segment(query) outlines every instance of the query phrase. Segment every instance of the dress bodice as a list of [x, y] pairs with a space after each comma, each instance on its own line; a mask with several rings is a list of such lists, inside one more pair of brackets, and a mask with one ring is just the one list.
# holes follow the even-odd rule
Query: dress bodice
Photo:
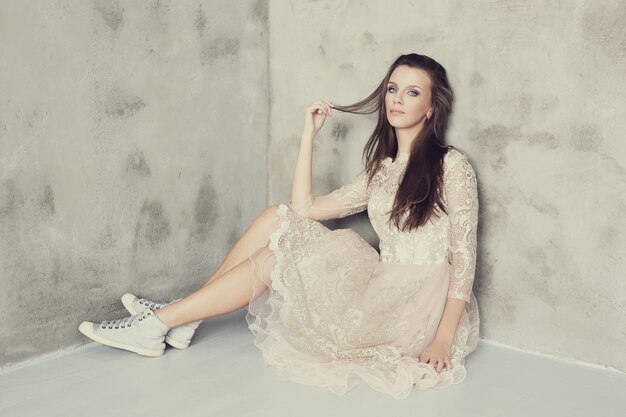
[[[370, 182], [368, 182], [368, 174], [364, 168], [352, 181], [325, 195], [314, 197], [310, 192], [296, 204], [290, 201], [289, 205], [296, 213], [317, 220], [340, 218], [366, 210], [373, 227], [380, 240], [380, 261], [390, 263], [430, 265], [449, 261], [453, 269], [450, 296], [469, 301], [475, 271], [478, 212], [477, 182], [474, 170], [466, 156], [455, 148], [450, 148], [443, 159], [443, 186], [442, 201], [448, 213], [437, 209], [426, 224], [409, 231], [402, 231], [389, 222], [391, 209], [401, 180], [408, 164], [409, 156], [408, 152], [399, 152], [395, 160], [386, 157]], [[408, 213], [405, 212], [400, 220], [401, 226]]]
[[[397, 190], [405, 172], [409, 156], [407, 152], [400, 152], [394, 161], [389, 156], [382, 161], [382, 166], [376, 174], [370, 185], [367, 213], [372, 225], [380, 240], [380, 258], [382, 262], [420, 264], [432, 264], [445, 262], [448, 254], [448, 236], [450, 223], [447, 215], [443, 211], [439, 217], [433, 215], [426, 224], [410, 231], [401, 231], [391, 222], [389, 213], [392, 207]], [[401, 225], [407, 216], [406, 212], [401, 218]]]

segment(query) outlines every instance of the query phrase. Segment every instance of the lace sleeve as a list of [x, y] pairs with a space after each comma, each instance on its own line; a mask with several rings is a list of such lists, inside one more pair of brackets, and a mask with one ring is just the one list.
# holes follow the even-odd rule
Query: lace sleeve
[[475, 173], [466, 156], [455, 150], [448, 150], [456, 154], [451, 156], [446, 168], [444, 187], [450, 220], [449, 243], [449, 259], [452, 266], [448, 297], [460, 299], [469, 303], [475, 274], [477, 243], [478, 204], [477, 191], [477, 183]]
[[297, 213], [315, 220], [325, 220], [345, 217], [349, 215], [364, 211], [366, 209], [369, 196], [369, 190], [367, 186], [368, 176], [364, 168], [351, 182], [342, 186], [326, 195], [314, 197], [309, 193], [308, 200], [301, 204], [293, 205], [291, 201], [289, 203], [290, 208]]

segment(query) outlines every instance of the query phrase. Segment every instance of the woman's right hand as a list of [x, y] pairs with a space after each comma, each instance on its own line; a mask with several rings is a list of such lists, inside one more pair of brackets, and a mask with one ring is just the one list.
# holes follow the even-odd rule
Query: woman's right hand
[[314, 103], [306, 109], [305, 115], [305, 119], [304, 132], [314, 135], [321, 129], [324, 123], [326, 118], [332, 115], [332, 111], [331, 109], [335, 105], [326, 100], [321, 99]]

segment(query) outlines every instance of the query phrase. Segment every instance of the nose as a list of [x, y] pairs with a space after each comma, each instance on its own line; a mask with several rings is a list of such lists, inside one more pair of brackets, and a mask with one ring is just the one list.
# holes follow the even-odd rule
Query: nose
[[395, 103], [401, 103], [400, 96], [400, 95], [396, 93], [394, 96], [393, 101]]

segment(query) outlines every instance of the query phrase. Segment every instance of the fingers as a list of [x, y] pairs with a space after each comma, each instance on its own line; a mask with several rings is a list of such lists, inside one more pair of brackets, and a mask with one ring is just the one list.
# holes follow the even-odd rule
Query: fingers
[[332, 108], [332, 103], [329, 102], [329, 101], [321, 99], [319, 101], [324, 107], [329, 115], [332, 115], [331, 106]]
[[315, 104], [310, 107], [309, 106], [309, 111], [313, 113], [314, 114], [322, 114], [331, 115], [327, 112], [329, 111], [321, 104]]
[[418, 357], [421, 363], [429, 364], [439, 373], [443, 370], [444, 366], [447, 370], [451, 370], [451, 364], [449, 358], [445, 357], [436, 357], [427, 352], [424, 352]]
[[325, 113], [329, 116], [332, 116], [332, 108], [334, 104], [326, 100], [321, 99], [316, 102], [311, 107], [312, 111], [314, 109], [316, 114], [321, 114]]
[[442, 358], [439, 359], [434, 359], [433, 361], [432, 359], [430, 364], [434, 367], [437, 373], [440, 373], [443, 368], [445, 364], [444, 359]]
[[329, 105], [325, 102], [320, 100], [318, 103], [320, 103], [320, 109], [319, 113], [322, 114], [323, 112], [327, 114], [329, 116], [331, 116], [331, 110]]

